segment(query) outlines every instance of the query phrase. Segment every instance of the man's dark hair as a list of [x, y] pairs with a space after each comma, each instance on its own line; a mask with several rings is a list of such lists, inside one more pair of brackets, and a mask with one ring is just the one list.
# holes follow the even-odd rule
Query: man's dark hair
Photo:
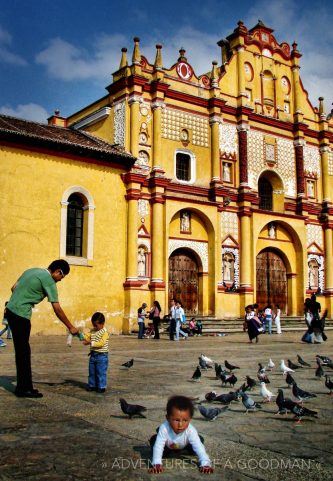
[[178, 409], [180, 411], [186, 411], [188, 410], [192, 419], [194, 412], [194, 408], [193, 403], [191, 399], [185, 396], [177, 395], [170, 397], [169, 399], [166, 407], [167, 415], [170, 416], [174, 408]]
[[63, 259], [59, 259], [54, 261], [48, 266], [48, 270], [52, 273], [59, 269], [60, 270], [62, 271], [64, 275], [67, 275], [70, 271], [70, 267], [67, 261]]
[[104, 324], [105, 322], [105, 317], [103, 313], [99, 312], [95, 312], [92, 317], [92, 323], [97, 323]]

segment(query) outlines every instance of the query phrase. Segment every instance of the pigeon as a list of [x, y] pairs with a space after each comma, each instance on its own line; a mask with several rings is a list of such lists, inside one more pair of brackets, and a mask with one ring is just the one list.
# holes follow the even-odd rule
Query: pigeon
[[299, 424], [300, 423], [302, 418], [306, 416], [308, 416], [318, 418], [317, 414], [319, 414], [317, 412], [309, 409], [296, 403], [295, 403], [291, 411], [294, 415], [295, 413], [295, 418], [297, 419], [297, 423], [295, 424]]
[[333, 362], [330, 358], [326, 356], [316, 355], [317, 360], [319, 357], [321, 364], [326, 365], [332, 363], [333, 363]]
[[206, 370], [209, 368], [212, 368], [212, 366], [210, 365], [204, 360], [200, 357], [199, 358], [199, 365], [201, 369]]
[[312, 393], [307, 392], [303, 390], [297, 386], [296, 382], [294, 382], [292, 386], [292, 390], [293, 394], [301, 403], [312, 398], [317, 397], [317, 395]]
[[240, 369], [239, 367], [235, 365], [231, 365], [226, 359], [225, 362], [225, 367], [231, 372], [236, 369]]
[[270, 402], [272, 397], [276, 397], [275, 396], [272, 392], [267, 389], [265, 384], [262, 380], [262, 382], [260, 382], [260, 393], [263, 398], [264, 398], [264, 402]]
[[304, 366], [311, 367], [310, 364], [303, 360], [301, 356], [297, 354], [297, 358], [300, 365]]
[[236, 391], [234, 392], [227, 393], [225, 394], [221, 394], [215, 397], [214, 402], [219, 402], [223, 404], [229, 404], [233, 401], [239, 401], [240, 395], [240, 391]]
[[245, 393], [241, 391], [240, 390], [240, 394], [242, 401], [243, 404], [246, 409], [246, 413], [249, 411], [254, 411], [257, 409], [261, 409], [261, 405], [257, 403], [250, 397]]
[[248, 388], [250, 391], [253, 387], [257, 386], [257, 381], [249, 376], [246, 376], [247, 389]]
[[324, 371], [320, 363], [318, 363], [318, 366], [315, 372], [315, 376], [319, 378], [322, 378], [320, 377], [324, 376]]
[[258, 373], [262, 374], [265, 373], [266, 369], [266, 367], [265, 367], [260, 363], [258, 363]]
[[267, 384], [271, 383], [270, 382], [270, 381], [266, 373], [264, 372], [258, 372], [257, 376], [259, 381], [263, 381]]
[[123, 412], [123, 413], [128, 415], [130, 419], [134, 416], [136, 415], [145, 418], [145, 417], [142, 413], [142, 411], [146, 411], [148, 409], [145, 407], [140, 405], [132, 404], [128, 404], [125, 399], [121, 398], [120, 400], [119, 398], [120, 405]]
[[200, 355], [200, 356], [202, 360], [206, 362], [208, 364], [209, 364], [213, 365], [214, 363], [214, 361], [210, 358], [206, 356], [203, 354]]
[[236, 383], [238, 379], [237, 378], [234, 374], [226, 375], [227, 374], [222, 374], [221, 377], [222, 382], [222, 386], [229, 384], [230, 386], [234, 386]]
[[329, 376], [327, 375], [325, 375], [325, 385], [330, 392], [330, 395], [332, 395], [333, 386], [333, 382], [331, 381]]
[[289, 372], [288, 372], [286, 376], [286, 382], [290, 388], [295, 382], [295, 380], [294, 379]]
[[275, 365], [271, 358], [270, 357], [269, 363], [268, 361], [267, 367], [271, 370], [275, 367]]
[[192, 376], [192, 379], [195, 381], [199, 381], [201, 377], [201, 371], [199, 366], [198, 365]]
[[294, 372], [294, 370], [285, 365], [285, 364], [284, 360], [281, 360], [280, 368], [282, 372], [283, 370], [283, 374], [286, 374], [288, 372]]
[[225, 370], [223, 366], [221, 364], [215, 363], [215, 370], [216, 378], [219, 379], [221, 374], [223, 373], [221, 372], [225, 372]]
[[228, 406], [226, 406], [222, 408], [207, 408], [204, 406], [200, 405], [199, 408], [198, 408], [203, 417], [205, 417], [207, 420], [212, 421], [216, 419], [218, 415], [224, 412], [228, 409]]
[[297, 365], [293, 363], [290, 359], [287, 360], [288, 366], [289, 368], [293, 370], [296, 370], [302, 367], [302, 366]]
[[215, 401], [215, 400], [217, 396], [217, 395], [215, 391], [212, 391], [207, 393], [206, 392], [205, 397], [206, 401], [209, 402]]
[[128, 361], [121, 365], [124, 367], [128, 368], [128, 369], [132, 367], [134, 363], [134, 359], [132, 359]]
[[284, 394], [282, 389], [278, 389], [278, 394], [276, 399], [276, 403], [278, 407], [278, 412], [275, 414], [286, 414], [288, 410], [289, 411], [291, 412], [293, 408], [296, 403], [290, 399], [284, 397]]

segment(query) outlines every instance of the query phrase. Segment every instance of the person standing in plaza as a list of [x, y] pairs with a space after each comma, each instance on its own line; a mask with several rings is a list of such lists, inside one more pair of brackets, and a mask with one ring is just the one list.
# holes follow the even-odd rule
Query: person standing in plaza
[[138, 310], [138, 329], [139, 327], [138, 334], [138, 339], [143, 339], [144, 337], [145, 325], [145, 321], [147, 304], [145, 303], [144, 302]]
[[278, 304], [276, 304], [275, 307], [274, 316], [274, 320], [276, 328], [276, 333], [278, 334], [282, 334], [281, 325], [280, 317], [281, 315], [281, 311]]
[[272, 309], [270, 304], [268, 304], [265, 309], [264, 312], [265, 320], [266, 332], [268, 329], [268, 334], [271, 335], [272, 333]]
[[176, 341], [179, 341], [179, 334], [181, 334], [186, 340], [188, 335], [181, 329], [181, 325], [185, 318], [185, 314], [182, 305], [181, 301], [177, 300], [176, 303]]
[[150, 311], [149, 318], [152, 319], [154, 327], [155, 335], [154, 334], [154, 339], [160, 339], [159, 328], [160, 321], [161, 307], [158, 301], [154, 301], [153, 306]]
[[73, 326], [62, 309], [58, 301], [57, 282], [59, 282], [69, 273], [70, 269], [69, 264], [64, 260], [60, 259], [52, 262], [47, 269], [43, 268], [32, 268], [24, 271], [12, 288], [12, 294], [6, 307], [6, 318], [12, 333], [15, 351], [15, 355], [17, 375], [17, 384], [15, 392], [17, 397], [41, 398], [44, 395], [37, 390], [33, 388], [31, 365], [31, 351], [29, 342], [31, 327], [32, 308], [46, 297], [51, 304], [55, 314], [58, 318], [67, 328], [71, 334], [78, 334], [78, 329]]
[[176, 312], [177, 306], [176, 308], [176, 303], [175, 299], [171, 299], [170, 316], [169, 333], [169, 337], [171, 341], [174, 341], [174, 337], [176, 329]]

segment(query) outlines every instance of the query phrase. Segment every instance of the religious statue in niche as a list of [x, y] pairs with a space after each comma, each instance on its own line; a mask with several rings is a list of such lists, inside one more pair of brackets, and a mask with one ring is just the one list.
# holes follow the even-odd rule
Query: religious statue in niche
[[226, 162], [224, 162], [223, 165], [223, 181], [227, 182], [231, 182], [231, 167], [230, 163]]
[[307, 191], [308, 197], [310, 197], [314, 198], [315, 196], [315, 188], [314, 181], [310, 180], [308, 181], [307, 182]]
[[146, 275], [146, 253], [145, 248], [141, 246], [138, 250], [138, 276], [141, 277], [145, 277]]
[[309, 289], [318, 289], [319, 285], [319, 268], [318, 263], [315, 259], [311, 259], [308, 265], [309, 267]]
[[276, 239], [276, 227], [274, 223], [270, 223], [268, 226], [268, 237], [274, 239]]
[[235, 259], [233, 255], [234, 254], [227, 252], [229, 253], [224, 254], [223, 259], [223, 281], [229, 283], [233, 283], [234, 281], [234, 265]]
[[191, 229], [190, 220], [191, 222], [190, 216], [190, 212], [186, 211], [182, 211], [180, 218], [180, 231], [183, 233], [190, 233]]

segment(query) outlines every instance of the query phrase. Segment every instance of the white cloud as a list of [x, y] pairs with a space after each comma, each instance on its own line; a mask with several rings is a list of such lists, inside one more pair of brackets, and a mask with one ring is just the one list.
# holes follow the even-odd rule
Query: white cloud
[[33, 121], [41, 122], [45, 123], [49, 116], [46, 110], [41, 106], [37, 104], [33, 103], [26, 104], [20, 104], [15, 107], [12, 107], [8, 105], [0, 106], [0, 113], [6, 115]]
[[27, 65], [26, 60], [11, 51], [12, 37], [8, 32], [0, 26], [0, 62], [18, 65], [23, 66]]

